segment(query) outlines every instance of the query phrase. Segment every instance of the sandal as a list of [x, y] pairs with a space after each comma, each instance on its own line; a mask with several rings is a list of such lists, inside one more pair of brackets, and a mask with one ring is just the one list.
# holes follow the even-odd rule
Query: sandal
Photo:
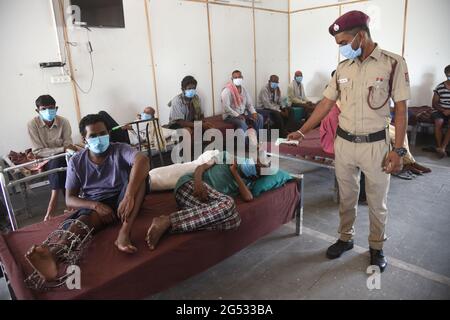
[[413, 178], [411, 174], [407, 171], [402, 171], [402, 172], [395, 174], [391, 174], [394, 176], [404, 180], [412, 180]]

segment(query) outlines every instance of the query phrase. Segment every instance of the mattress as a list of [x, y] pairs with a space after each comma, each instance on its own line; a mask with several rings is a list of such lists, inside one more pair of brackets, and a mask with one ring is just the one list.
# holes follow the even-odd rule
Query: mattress
[[64, 217], [58, 217], [51, 221], [32, 225], [14, 232], [0, 235], [0, 259], [5, 268], [15, 295], [19, 299], [137, 299], [144, 298], [168, 288], [214, 265], [237, 252], [286, 223], [293, 219], [300, 200], [300, 192], [297, 181], [293, 181], [278, 189], [267, 192], [248, 203], [236, 199], [237, 207], [242, 219], [239, 229], [228, 231], [206, 231], [164, 236], [155, 251], [149, 251], [144, 240], [146, 232], [152, 221], [153, 217], [177, 211], [173, 192], [152, 193], [145, 198], [142, 209], [133, 226], [132, 240], [139, 250], [135, 255], [129, 255], [119, 252], [113, 244], [120, 226], [112, 226], [96, 234], [79, 265], [81, 272], [81, 290], [69, 290], [64, 287], [44, 292], [33, 291], [25, 287], [24, 278], [33, 271], [23, 256], [32, 244], [39, 244], [46, 239], [47, 235], [57, 227]]
[[[320, 130], [321, 129], [317, 128], [307, 133], [304, 139], [297, 145], [280, 144], [279, 148], [278, 153], [284, 155], [304, 158], [313, 161], [319, 161], [330, 160], [334, 159], [334, 154], [330, 154], [323, 151], [320, 141]], [[268, 146], [267, 151], [272, 153], [276, 150], [274, 144], [272, 143]]]

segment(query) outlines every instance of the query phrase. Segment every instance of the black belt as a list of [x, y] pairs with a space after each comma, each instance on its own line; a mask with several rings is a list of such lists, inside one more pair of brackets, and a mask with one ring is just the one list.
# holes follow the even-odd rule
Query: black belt
[[348, 141], [355, 143], [367, 143], [380, 141], [386, 139], [386, 130], [381, 130], [381, 131], [365, 135], [354, 135], [345, 131], [338, 126], [337, 131], [337, 135], [342, 138]]

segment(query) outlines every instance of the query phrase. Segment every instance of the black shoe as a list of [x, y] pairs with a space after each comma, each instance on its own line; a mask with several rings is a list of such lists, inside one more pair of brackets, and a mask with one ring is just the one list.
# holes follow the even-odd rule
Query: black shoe
[[383, 250], [377, 250], [370, 248], [370, 264], [378, 266], [380, 268], [380, 272], [383, 272], [387, 265], [387, 260], [384, 255], [383, 252]]
[[338, 258], [346, 251], [353, 249], [354, 243], [352, 239], [347, 242], [341, 240], [337, 240], [337, 242], [329, 247], [327, 250], [326, 254], [327, 258], [331, 259], [335, 259]]

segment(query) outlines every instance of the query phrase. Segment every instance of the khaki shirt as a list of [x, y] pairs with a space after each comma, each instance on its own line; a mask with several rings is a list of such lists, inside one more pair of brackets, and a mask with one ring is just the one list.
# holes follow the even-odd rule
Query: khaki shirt
[[[377, 44], [375, 49], [367, 59], [362, 62], [359, 59], [342, 61], [338, 66], [336, 72], [323, 94], [327, 98], [334, 101], [340, 99], [340, 105], [341, 113], [339, 117], [339, 126], [346, 131], [355, 134], [368, 134], [383, 130], [389, 125], [390, 121], [389, 90], [389, 81], [393, 66], [394, 61], [397, 61], [397, 66], [393, 77], [391, 98], [396, 102], [404, 101], [410, 99], [410, 86], [406, 61], [400, 56], [387, 51], [381, 50]], [[369, 107], [368, 98], [373, 108], [382, 107], [377, 110], [373, 110]], [[369, 97], [369, 88], [373, 86], [371, 96]]]
[[71, 135], [72, 135], [70, 124], [68, 120], [60, 116], [57, 115], [50, 129], [38, 115], [28, 123], [28, 132], [31, 140], [33, 153], [41, 157], [46, 157], [64, 152], [64, 147], [65, 147], [73, 143]]

